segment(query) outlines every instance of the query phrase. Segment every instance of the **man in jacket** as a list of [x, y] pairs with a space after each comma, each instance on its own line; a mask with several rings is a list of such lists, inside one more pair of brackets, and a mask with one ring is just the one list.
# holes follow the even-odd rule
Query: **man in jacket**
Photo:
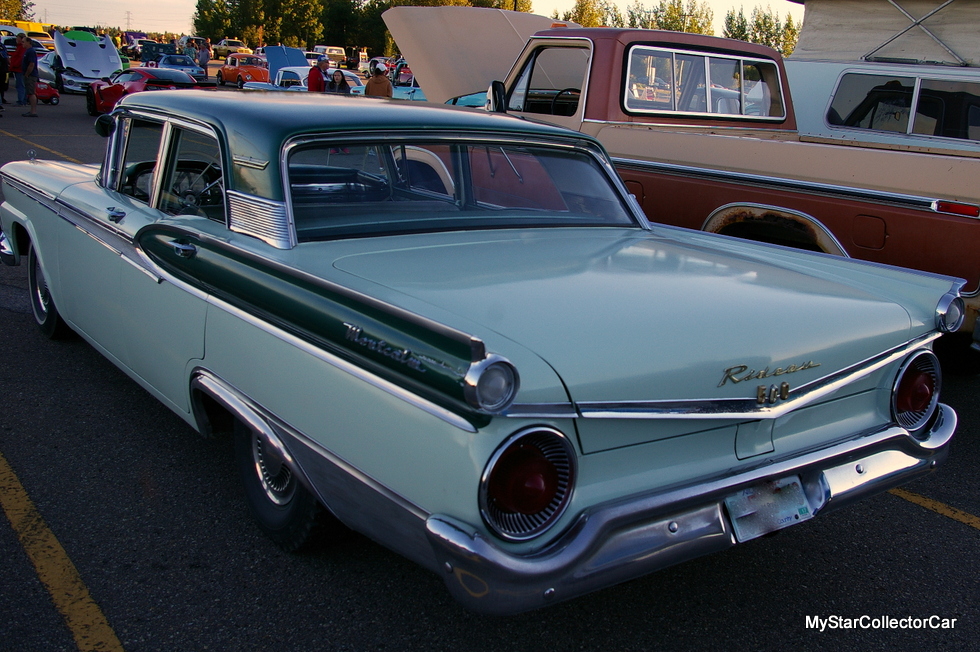
[[386, 97], [391, 98], [393, 95], [393, 88], [391, 83], [386, 76], [387, 70], [387, 65], [380, 63], [374, 67], [372, 76], [365, 85], [364, 94], [366, 96]]
[[325, 55], [318, 58], [316, 66], [310, 69], [307, 83], [308, 91], [322, 93], [326, 92], [327, 80], [326, 72], [329, 64], [329, 60]]

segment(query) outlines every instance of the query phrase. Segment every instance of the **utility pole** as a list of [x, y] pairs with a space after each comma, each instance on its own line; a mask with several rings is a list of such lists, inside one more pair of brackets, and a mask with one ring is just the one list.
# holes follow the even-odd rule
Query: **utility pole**
[[132, 16], [132, 12], [130, 11], [126, 11], [126, 25], [127, 31], [131, 31]]

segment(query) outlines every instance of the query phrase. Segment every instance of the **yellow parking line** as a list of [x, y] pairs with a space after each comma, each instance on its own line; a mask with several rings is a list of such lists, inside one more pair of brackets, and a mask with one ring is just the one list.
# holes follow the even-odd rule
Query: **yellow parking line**
[[4, 130], [0, 130], [0, 135], [6, 136], [18, 140], [38, 149], [40, 149], [69, 161], [69, 162], [81, 164], [82, 162], [57, 151], [38, 144], [19, 136]]
[[5, 512], [25, 551], [35, 567], [38, 576], [67, 625], [80, 651], [122, 651], [123, 647], [84, 584], [77, 570], [61, 545], [43, 520], [4, 456], [0, 453], [0, 507]]
[[962, 511], [926, 497], [898, 488], [889, 491], [889, 493], [921, 506], [942, 515], [980, 530], [980, 518], [967, 512]]

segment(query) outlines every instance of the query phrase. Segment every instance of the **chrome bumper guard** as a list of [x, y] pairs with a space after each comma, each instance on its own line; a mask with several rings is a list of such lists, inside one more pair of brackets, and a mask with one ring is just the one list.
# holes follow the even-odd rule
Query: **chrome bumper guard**
[[446, 516], [432, 515], [426, 520], [427, 534], [447, 585], [454, 597], [474, 611], [500, 615], [514, 614], [577, 596], [736, 545], [731, 522], [725, 508], [725, 498], [737, 491], [767, 481], [798, 474], [814, 515], [887, 490], [929, 472], [945, 459], [958, 419], [953, 409], [941, 404], [932, 425], [925, 434], [915, 437], [900, 427], [891, 427], [823, 449], [784, 460], [776, 460], [746, 472], [664, 492], [640, 495], [598, 506], [582, 514], [568, 530], [542, 550], [526, 555], [510, 554], [469, 525]]

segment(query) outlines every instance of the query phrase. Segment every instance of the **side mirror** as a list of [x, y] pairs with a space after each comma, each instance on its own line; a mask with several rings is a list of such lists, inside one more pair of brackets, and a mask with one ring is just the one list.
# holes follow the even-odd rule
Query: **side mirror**
[[506, 94], [503, 82], [494, 80], [491, 84], [487, 92], [486, 110], [490, 112], [495, 112], [506, 113], [507, 109], [506, 104]]
[[108, 137], [113, 133], [115, 125], [115, 120], [109, 115], [103, 114], [98, 117], [95, 123], [95, 130], [97, 134], [103, 137]]

